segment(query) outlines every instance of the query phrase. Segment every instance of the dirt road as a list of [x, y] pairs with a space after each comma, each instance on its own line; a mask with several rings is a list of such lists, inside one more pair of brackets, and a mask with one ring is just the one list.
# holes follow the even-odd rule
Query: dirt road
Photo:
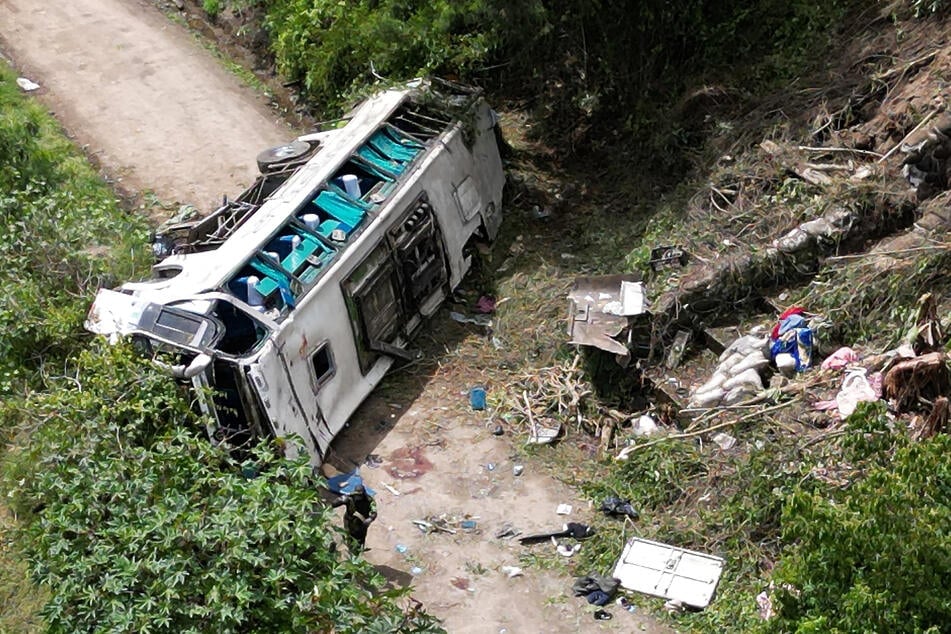
[[39, 95], [80, 145], [85, 145], [122, 189], [139, 192], [152, 191], [163, 201], [193, 204], [204, 212], [214, 207], [224, 194], [235, 196], [254, 179], [256, 153], [294, 137], [294, 132], [256, 95], [199, 46], [191, 34], [171, 22], [145, 0], [71, 0], [67, 3], [38, 0], [0, 0], [0, 48], [15, 61], [20, 72], [43, 86]]
[[[410, 394], [375, 394], [354, 420], [351, 433], [336, 446], [342, 464], [362, 463], [369, 452], [379, 454], [383, 463], [363, 471], [369, 483], [379, 491], [380, 520], [371, 528], [367, 558], [396, 583], [415, 585], [415, 594], [430, 612], [443, 619], [449, 632], [521, 633], [625, 631], [668, 632], [649, 618], [612, 607], [612, 621], [595, 621], [585, 601], [570, 596], [571, 578], [556, 571], [528, 565], [519, 556], [534, 552], [495, 535], [506, 521], [525, 534], [561, 526], [566, 519], [581, 521], [590, 513], [570, 489], [525, 462], [525, 473], [515, 477], [513, 467], [522, 460], [512, 438], [492, 436], [483, 416], [467, 409], [463, 386], [449, 379], [458, 369], [433, 375]], [[24, 74], [44, 87], [37, 94], [55, 113], [66, 129], [97, 158], [107, 173], [121, 179], [120, 187], [134, 192], [153, 191], [163, 200], [189, 202], [206, 211], [225, 193], [236, 194], [253, 179], [255, 153], [293, 136], [293, 132], [253, 93], [195, 42], [193, 37], [142, 0], [72, 0], [66, 3], [36, 0], [0, 0], [0, 45]], [[411, 520], [442, 514], [474, 517], [475, 527], [455, 533], [422, 534]], [[432, 357], [452, 368], [451, 339], [436, 329]], [[522, 566], [524, 574], [511, 579], [502, 572], [502, 566]], [[560, 502], [572, 503], [574, 510], [567, 518], [554, 512]], [[552, 550], [549, 543], [534, 548]]]
[[[607, 606], [613, 620], [594, 621], [594, 608], [571, 593], [572, 577], [551, 567], [552, 560], [559, 560], [551, 543], [521, 546], [516, 537], [501, 536], [509, 525], [524, 536], [558, 530], [566, 521], [589, 522], [593, 512], [572, 490], [541, 470], [538, 464], [524, 454], [524, 439], [495, 435], [491, 412], [471, 410], [455, 359], [446, 359], [418, 391], [404, 390], [399, 381], [389, 382], [363, 405], [334, 445], [333, 464], [346, 469], [361, 463], [360, 473], [377, 494], [380, 518], [369, 530], [367, 559], [387, 577], [400, 584], [413, 583], [415, 597], [441, 619], [450, 634], [572, 634], [578, 632], [631, 632], [666, 633], [671, 631], [640, 612], [629, 614], [614, 604]], [[413, 520], [444, 519], [451, 532], [422, 532]], [[432, 324], [436, 341], [452, 340], [438, 324]], [[568, 516], [555, 512], [561, 502], [573, 506]], [[521, 575], [509, 578], [505, 567], [522, 567]]]

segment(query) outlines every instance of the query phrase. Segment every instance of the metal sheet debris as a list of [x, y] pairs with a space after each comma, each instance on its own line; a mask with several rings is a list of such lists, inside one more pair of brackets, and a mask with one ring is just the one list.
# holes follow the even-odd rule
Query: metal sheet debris
[[571, 320], [569, 327], [569, 343], [595, 347], [618, 356], [619, 362], [625, 366], [631, 355], [631, 320], [647, 313], [647, 304], [644, 286], [638, 274], [619, 274], [594, 277], [577, 277], [569, 294]]
[[723, 569], [725, 559], [635, 537], [628, 541], [613, 571], [613, 577], [617, 578], [625, 589], [680, 602], [696, 608], [705, 608], [711, 602]]

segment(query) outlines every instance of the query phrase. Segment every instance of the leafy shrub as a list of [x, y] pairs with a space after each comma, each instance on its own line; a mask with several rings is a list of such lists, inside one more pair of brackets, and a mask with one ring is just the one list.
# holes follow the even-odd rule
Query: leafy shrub
[[204, 439], [201, 426], [174, 382], [158, 374], [124, 348], [104, 348], [82, 353], [78, 366], [80, 382], [29, 399], [23, 407], [36, 421], [30, 448], [20, 455], [9, 476], [20, 483], [13, 498], [26, 521], [25, 540], [34, 576], [54, 592], [44, 611], [51, 631], [260, 632], [322, 631], [347, 632], [438, 632], [432, 619], [423, 615], [406, 616], [395, 602], [405, 591], [383, 589], [383, 579], [361, 558], [344, 558], [334, 552], [335, 516], [321, 499], [312, 468], [304, 461], [286, 461], [268, 444], [258, 446], [249, 460], [239, 463]]
[[875, 441], [852, 448], [868, 453], [868, 474], [845, 491], [797, 492], [789, 497], [783, 512], [782, 539], [788, 546], [773, 576], [778, 617], [768, 622], [764, 629], [771, 632], [869, 632], [912, 633], [945, 631], [951, 620], [951, 604], [947, 589], [951, 573], [951, 466], [947, 459], [951, 446], [951, 437], [944, 434], [922, 443], [908, 443], [899, 438], [892, 439], [893, 455], [888, 463], [881, 459], [888, 445], [880, 439], [887, 431], [882, 408], [868, 408], [850, 417], [850, 423], [862, 424], [861, 437]]
[[202, 0], [202, 6], [204, 10], [209, 16], [213, 18], [217, 16], [222, 10], [222, 0]]
[[497, 0], [477, 0], [428, 2], [393, 0], [348, 2], [344, 3], [333, 0], [275, 0], [268, 10], [267, 25], [280, 69], [292, 78], [301, 80], [305, 92], [324, 103], [337, 103], [356, 89], [375, 83], [374, 73], [395, 82], [430, 73], [452, 74], [469, 71], [485, 61], [504, 42], [514, 42], [515, 27], [529, 27], [521, 33], [536, 33], [539, 26], [540, 2], [508, 3]]
[[497, 0], [432, 1], [376, 0], [341, 2], [334, 0], [272, 0], [267, 6], [266, 24], [280, 72], [301, 82], [304, 92], [321, 106], [333, 106], [385, 78], [383, 82], [397, 82], [428, 73], [455, 76], [471, 82], [490, 82], [510, 88], [515, 97], [538, 101], [543, 118], [574, 129], [580, 120], [598, 115], [621, 116], [614, 129], [651, 124], [638, 116], [647, 100], [664, 99], [661, 108], [669, 116], [669, 91], [682, 88], [685, 76], [696, 75], [706, 77], [724, 69], [731, 77], [747, 67], [765, 66], [752, 74], [765, 78], [789, 79], [828, 37], [852, 0], [822, 3], [766, 1], [737, 5], [706, 1], [687, 5], [650, 0], [633, 3], [590, 2], [585, 0], [534, 0], [514, 3]]

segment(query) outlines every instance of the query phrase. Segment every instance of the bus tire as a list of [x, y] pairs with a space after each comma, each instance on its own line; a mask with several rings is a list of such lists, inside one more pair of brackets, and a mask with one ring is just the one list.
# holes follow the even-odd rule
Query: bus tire
[[305, 142], [296, 140], [289, 143], [267, 149], [259, 153], [256, 158], [257, 165], [261, 173], [266, 173], [272, 170], [276, 167], [282, 166], [296, 162], [305, 157], [311, 152], [311, 145]]

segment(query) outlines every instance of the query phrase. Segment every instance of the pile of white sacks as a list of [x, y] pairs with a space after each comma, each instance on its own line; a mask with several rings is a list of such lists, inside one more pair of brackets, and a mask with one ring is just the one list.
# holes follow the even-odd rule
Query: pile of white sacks
[[749, 399], [763, 390], [764, 386], [760, 372], [770, 364], [770, 341], [769, 334], [755, 328], [751, 334], [742, 336], [733, 342], [720, 356], [717, 368], [709, 380], [697, 389], [693, 394], [690, 401], [691, 407], [712, 407], [720, 405], [733, 405]]

